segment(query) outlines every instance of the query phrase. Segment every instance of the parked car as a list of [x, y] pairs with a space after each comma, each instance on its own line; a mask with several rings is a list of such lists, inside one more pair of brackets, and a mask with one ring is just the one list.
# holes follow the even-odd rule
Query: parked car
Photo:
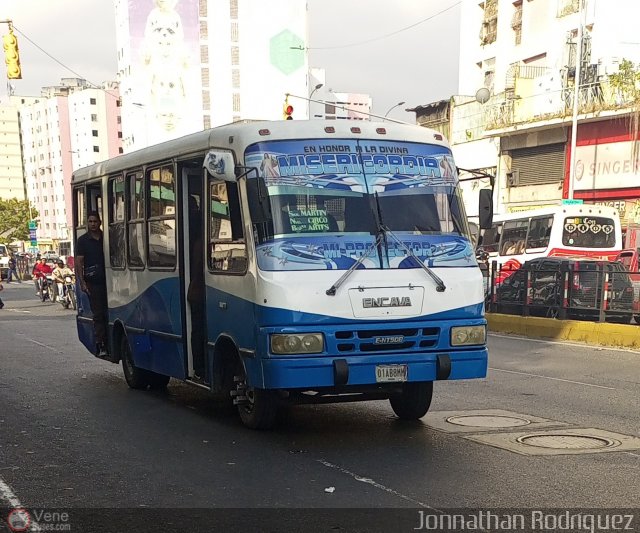
[[52, 250], [48, 250], [44, 252], [43, 252], [41, 256], [42, 257], [46, 259], [47, 261], [52, 260], [57, 260], [58, 258], [58, 253]]
[[[529, 314], [536, 316], [545, 316], [556, 317], [562, 307], [565, 294], [565, 272], [569, 271], [568, 303], [567, 318], [597, 320], [603, 301], [602, 286], [604, 273], [609, 273], [609, 290], [607, 296], [606, 320], [611, 322], [630, 323], [633, 313], [634, 290], [630, 275], [621, 262], [586, 258], [542, 257], [528, 261], [513, 273], [503, 279], [496, 289], [496, 302], [500, 311], [515, 313], [521, 312], [528, 289], [529, 291]], [[529, 271], [529, 288], [526, 283], [526, 271]]]
[[635, 248], [623, 249], [616, 258], [616, 261], [621, 262], [627, 271], [629, 271], [630, 278], [634, 288], [634, 293], [633, 306], [635, 322], [640, 325], [640, 248]]

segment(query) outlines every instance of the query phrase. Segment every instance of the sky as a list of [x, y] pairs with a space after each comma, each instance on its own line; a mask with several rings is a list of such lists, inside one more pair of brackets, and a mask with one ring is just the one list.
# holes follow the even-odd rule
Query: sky
[[[309, 67], [325, 69], [326, 79], [325, 88], [338, 92], [368, 93], [373, 99], [373, 114], [385, 115], [397, 102], [406, 102], [389, 113], [390, 117], [415, 123], [415, 115], [404, 110], [449, 97], [457, 92], [458, 78], [460, 0], [307, 0], [309, 27]], [[0, 0], [0, 19], [11, 18], [18, 34], [23, 79], [12, 81], [17, 95], [40, 95], [40, 87], [59, 84], [62, 77], [80, 77], [96, 84], [116, 79], [117, 62], [113, 0]], [[6, 95], [7, 87], [2, 87], [0, 95]], [[6, 33], [6, 25], [2, 25], [0, 33]]]

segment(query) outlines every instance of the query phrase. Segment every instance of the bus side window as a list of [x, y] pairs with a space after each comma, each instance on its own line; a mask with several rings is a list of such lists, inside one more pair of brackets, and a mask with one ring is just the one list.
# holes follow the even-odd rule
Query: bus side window
[[519, 220], [504, 222], [500, 250], [500, 255], [516, 255], [524, 252], [525, 245], [529, 224], [528, 218], [523, 220]]
[[526, 247], [527, 251], [534, 249], [546, 248], [549, 243], [553, 220], [553, 216], [549, 216], [547, 217], [531, 219], [530, 224], [529, 234], [528, 234]]
[[491, 229], [484, 230], [482, 237], [481, 244], [483, 249], [488, 253], [496, 253], [498, 250], [501, 237], [502, 229], [502, 223], [492, 225]]
[[208, 214], [209, 240], [208, 266], [210, 271], [215, 272], [238, 273], [245, 273], [247, 266], [247, 254], [237, 184], [216, 179], [209, 181], [209, 210]]
[[[85, 194], [84, 187], [78, 187], [74, 189], [74, 214], [75, 220], [74, 222], [75, 228], [85, 228], [86, 224], [86, 209]], [[78, 231], [78, 237], [86, 231]]]

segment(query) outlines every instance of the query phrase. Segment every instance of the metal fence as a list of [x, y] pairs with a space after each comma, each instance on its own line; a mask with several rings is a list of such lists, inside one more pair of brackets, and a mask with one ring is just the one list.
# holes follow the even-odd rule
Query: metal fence
[[558, 261], [552, 268], [543, 266], [526, 264], [516, 269], [493, 262], [488, 281], [487, 311], [492, 312], [563, 319], [587, 320], [601, 322], [631, 323], [636, 316], [636, 322], [640, 324], [640, 272], [626, 272], [619, 263]]

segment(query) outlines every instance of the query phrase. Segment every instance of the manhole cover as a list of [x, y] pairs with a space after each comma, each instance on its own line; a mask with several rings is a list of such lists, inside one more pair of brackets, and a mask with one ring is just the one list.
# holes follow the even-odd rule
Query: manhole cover
[[519, 443], [542, 448], [561, 449], [598, 449], [617, 446], [621, 443], [614, 440], [598, 437], [586, 435], [547, 434], [546, 434], [540, 434], [536, 435], [528, 435], [517, 438]]
[[464, 415], [462, 416], [453, 416], [446, 419], [446, 421], [452, 424], [463, 426], [501, 428], [507, 428], [527, 425], [531, 423], [529, 419], [512, 416], [488, 415]]

